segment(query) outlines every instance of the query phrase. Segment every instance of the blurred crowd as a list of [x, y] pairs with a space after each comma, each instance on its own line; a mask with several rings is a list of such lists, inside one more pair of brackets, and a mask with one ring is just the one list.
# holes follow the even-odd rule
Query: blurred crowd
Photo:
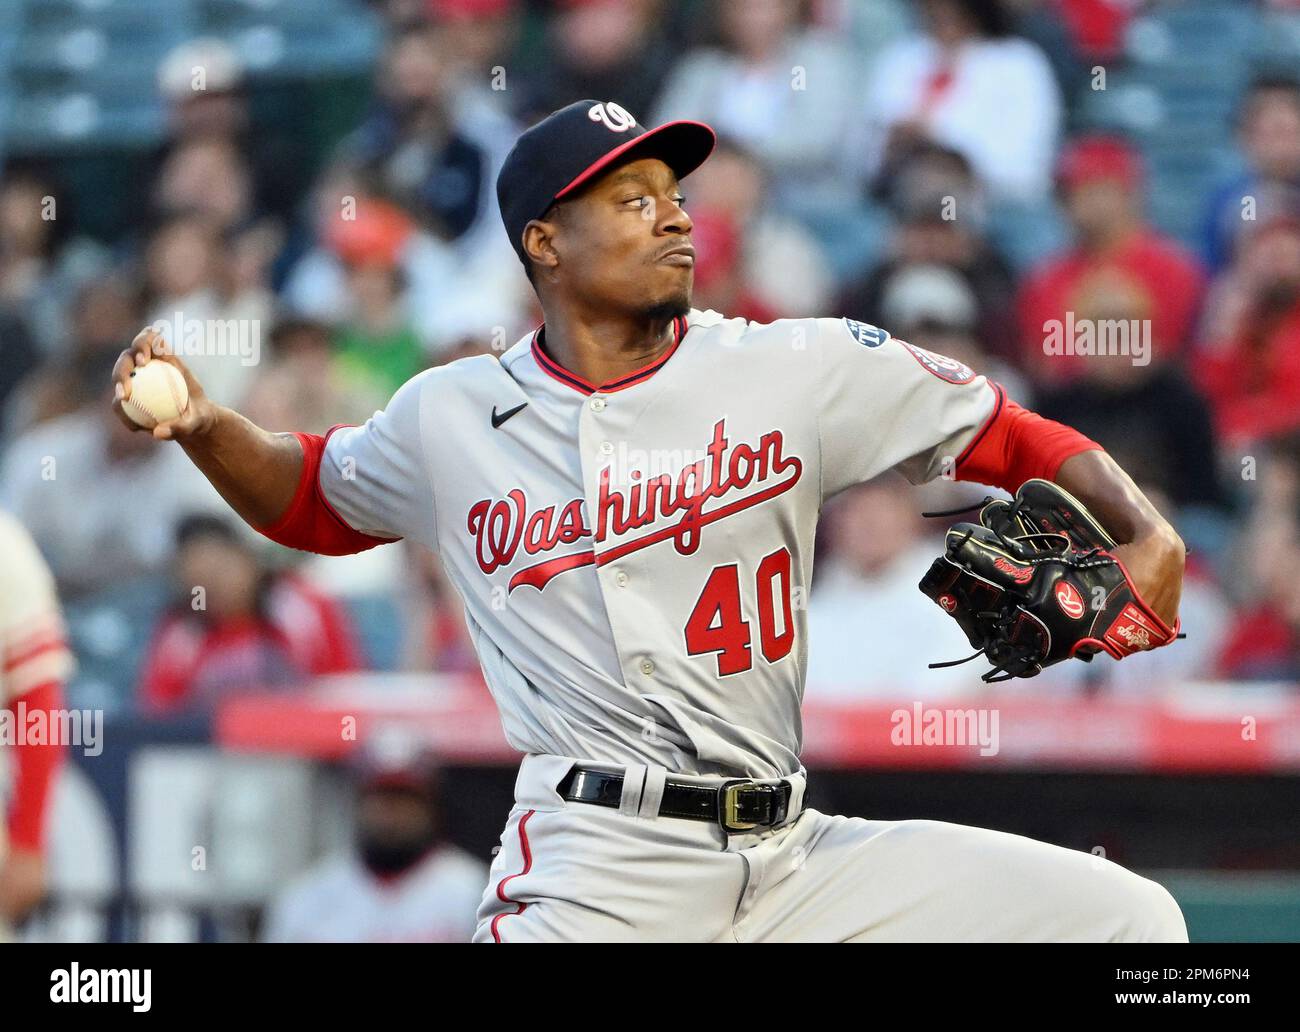
[[[755, 320], [830, 314], [863, 320], [986, 372], [1023, 404], [1074, 426], [1106, 447], [1165, 509], [1191, 546], [1182, 647], [1116, 664], [1103, 659], [1024, 684], [1023, 691], [1141, 691], [1163, 681], [1300, 678], [1300, 83], [1263, 65], [1241, 89], [1223, 139], [1236, 148], [1237, 172], [1194, 203], [1204, 231], [1175, 237], [1149, 217], [1151, 199], [1170, 187], [1144, 161], [1142, 142], [1080, 118], [1098, 68], [1122, 68], [1130, 23], [1161, 4], [1102, 0], [721, 0], [678, 4], [669, 0], [375, 0], [386, 32], [366, 113], [317, 165], [306, 166], [294, 138], [261, 132], [254, 116], [257, 78], [222, 39], [193, 39], [158, 67], [168, 126], [117, 239], [85, 233], [59, 160], [10, 159], [0, 178], [0, 505], [24, 523], [54, 573], [81, 669], [69, 690], [75, 704], [171, 713], [207, 706], [230, 691], [361, 669], [476, 671], [459, 608], [433, 556], [405, 544], [327, 562], [288, 552], [246, 531], [177, 447], [126, 431], [112, 414], [109, 371], [119, 351], [144, 324], [164, 320], [208, 394], [275, 432], [363, 421], [416, 371], [475, 353], [501, 353], [542, 318], [498, 218], [495, 173], [521, 127], [578, 98], [614, 99], [648, 125], [675, 118], [703, 119], [720, 135], [715, 155], [683, 184], [697, 248], [694, 306]], [[945, 482], [917, 493], [890, 478], [849, 491], [829, 508], [811, 599], [810, 698], [924, 697], [970, 690], [978, 673], [922, 669], [966, 650], [916, 588], [942, 527], [919, 511], [979, 499], [983, 491]], [[1053, 346], [1083, 323], [1133, 328], [1123, 355]], [[1276, 13], [1287, 4], [1240, 5]]]

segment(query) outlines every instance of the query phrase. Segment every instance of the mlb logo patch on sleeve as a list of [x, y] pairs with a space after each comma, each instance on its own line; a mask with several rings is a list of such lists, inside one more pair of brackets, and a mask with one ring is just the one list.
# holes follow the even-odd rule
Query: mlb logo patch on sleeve
[[843, 320], [850, 333], [863, 345], [870, 348], [878, 347], [889, 339], [889, 333], [875, 326], [845, 317]]

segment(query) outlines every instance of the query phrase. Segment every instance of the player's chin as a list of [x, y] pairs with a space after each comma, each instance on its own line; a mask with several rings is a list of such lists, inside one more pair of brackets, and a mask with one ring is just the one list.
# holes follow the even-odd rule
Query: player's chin
[[693, 279], [689, 276], [684, 278], [679, 278], [679, 282], [666, 284], [649, 299], [646, 306], [647, 311], [664, 318], [673, 318], [686, 315], [691, 308]]

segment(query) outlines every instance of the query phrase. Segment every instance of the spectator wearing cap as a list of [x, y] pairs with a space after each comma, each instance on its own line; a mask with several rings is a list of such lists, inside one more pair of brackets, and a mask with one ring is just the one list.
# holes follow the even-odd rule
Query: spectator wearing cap
[[342, 161], [329, 168], [316, 187], [312, 204], [314, 245], [298, 258], [289, 272], [281, 296], [289, 314], [337, 327], [354, 318], [355, 299], [349, 288], [349, 273], [344, 254], [355, 256], [364, 252], [388, 262], [396, 255], [394, 271], [404, 282], [405, 318], [418, 335], [428, 362], [443, 359], [466, 339], [490, 343], [499, 326], [509, 334], [526, 330], [528, 284], [519, 266], [511, 259], [504, 233], [498, 226], [500, 248], [468, 255], [423, 229], [408, 211], [367, 191], [362, 177]]
[[1075, 140], [1063, 153], [1058, 170], [1058, 190], [1075, 239], [1068, 251], [1044, 262], [1028, 275], [1017, 302], [1021, 359], [1028, 374], [1046, 384], [1060, 384], [1079, 374], [1082, 356], [1049, 352], [1046, 343], [1054, 327], [1074, 325], [1080, 306], [1097, 284], [1118, 278], [1144, 296], [1137, 303], [1150, 320], [1151, 344], [1156, 360], [1166, 360], [1184, 352], [1203, 298], [1204, 276], [1197, 261], [1177, 243], [1155, 230], [1144, 218], [1142, 199], [1143, 172], [1136, 152], [1122, 139], [1097, 135]]
[[[167, 112], [167, 137], [143, 166], [155, 174], [141, 180], [147, 199], [160, 195], [155, 185], [162, 170], [167, 169], [174, 152], [198, 141], [219, 142], [234, 148], [249, 171], [253, 210], [287, 221], [291, 217], [293, 205], [304, 187], [303, 172], [310, 166], [296, 150], [292, 134], [260, 131], [254, 134], [244, 65], [234, 49], [216, 37], [200, 37], [179, 45], [166, 56], [158, 68], [158, 90]], [[214, 180], [208, 184], [220, 190], [226, 187]]]
[[837, 308], [843, 315], [882, 325], [893, 332], [882, 311], [881, 296], [884, 285], [900, 270], [915, 265], [942, 265], [960, 275], [977, 301], [977, 329], [982, 347], [990, 354], [1009, 358], [1016, 352], [1010, 339], [1012, 327], [1007, 317], [1015, 293], [1011, 267], [984, 234], [986, 223], [983, 195], [964, 156], [933, 144], [922, 144], [900, 165], [899, 174], [879, 196], [897, 220], [882, 260], [868, 272], [850, 281], [840, 292]]
[[328, 243], [344, 265], [349, 299], [349, 314], [335, 333], [337, 364], [344, 380], [364, 390], [376, 391], [386, 398], [428, 364], [420, 338], [410, 318], [406, 294], [406, 277], [400, 265], [402, 251], [414, 230], [412, 222], [397, 206], [378, 200], [366, 200], [359, 205], [356, 219], [336, 221], [331, 227]]
[[470, 942], [475, 928], [477, 909], [489, 876], [487, 866], [446, 840], [442, 809], [440, 775], [432, 752], [396, 729], [379, 726], [349, 765], [356, 796], [352, 848], [341, 855], [327, 857], [290, 884], [271, 904], [261, 939], [268, 942]]
[[952, 267], [936, 264], [905, 265], [893, 271], [882, 284], [880, 308], [884, 327], [895, 337], [958, 360], [1002, 385], [1011, 397], [1027, 398], [1027, 384], [1014, 368], [986, 351], [980, 340], [978, 300], [966, 279]]
[[1283, 217], [1261, 225], [1241, 239], [1236, 262], [1214, 287], [1212, 297], [1218, 314], [1195, 358], [1197, 379], [1211, 400], [1220, 432], [1233, 447], [1272, 438], [1300, 427], [1300, 219]]
[[1240, 238], [1254, 226], [1283, 216], [1300, 216], [1300, 81], [1288, 76], [1266, 75], [1254, 80], [1243, 99], [1237, 115], [1237, 140], [1248, 168], [1217, 189], [1208, 202], [1203, 235], [1204, 259], [1215, 273], [1229, 266]]
[[342, 607], [290, 572], [272, 572], [257, 552], [253, 542], [221, 516], [195, 515], [184, 518], [177, 528], [171, 573], [177, 598], [156, 627], [143, 664], [138, 696], [139, 706], [148, 713], [161, 714], [207, 709], [234, 693], [297, 686], [313, 676], [355, 670], [361, 662], [350, 621]]
[[867, 165], [877, 174], [893, 175], [893, 170], [919, 142], [932, 141], [963, 154], [994, 199], [1030, 203], [1044, 200], [1050, 191], [1052, 159], [1063, 119], [1061, 98], [1050, 64], [1038, 46], [1011, 34], [1011, 16], [997, 0], [922, 0], [923, 32], [900, 40], [884, 52], [872, 68], [866, 90], [865, 118], [873, 136]]

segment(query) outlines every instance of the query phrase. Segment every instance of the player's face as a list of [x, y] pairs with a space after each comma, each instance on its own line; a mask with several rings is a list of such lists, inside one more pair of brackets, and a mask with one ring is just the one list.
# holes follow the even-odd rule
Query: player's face
[[692, 222], [683, 207], [684, 199], [673, 171], [662, 160], [646, 157], [614, 168], [565, 205], [551, 241], [559, 258], [557, 282], [565, 293], [589, 303], [667, 317], [685, 314], [690, 306], [695, 260], [690, 237]]

